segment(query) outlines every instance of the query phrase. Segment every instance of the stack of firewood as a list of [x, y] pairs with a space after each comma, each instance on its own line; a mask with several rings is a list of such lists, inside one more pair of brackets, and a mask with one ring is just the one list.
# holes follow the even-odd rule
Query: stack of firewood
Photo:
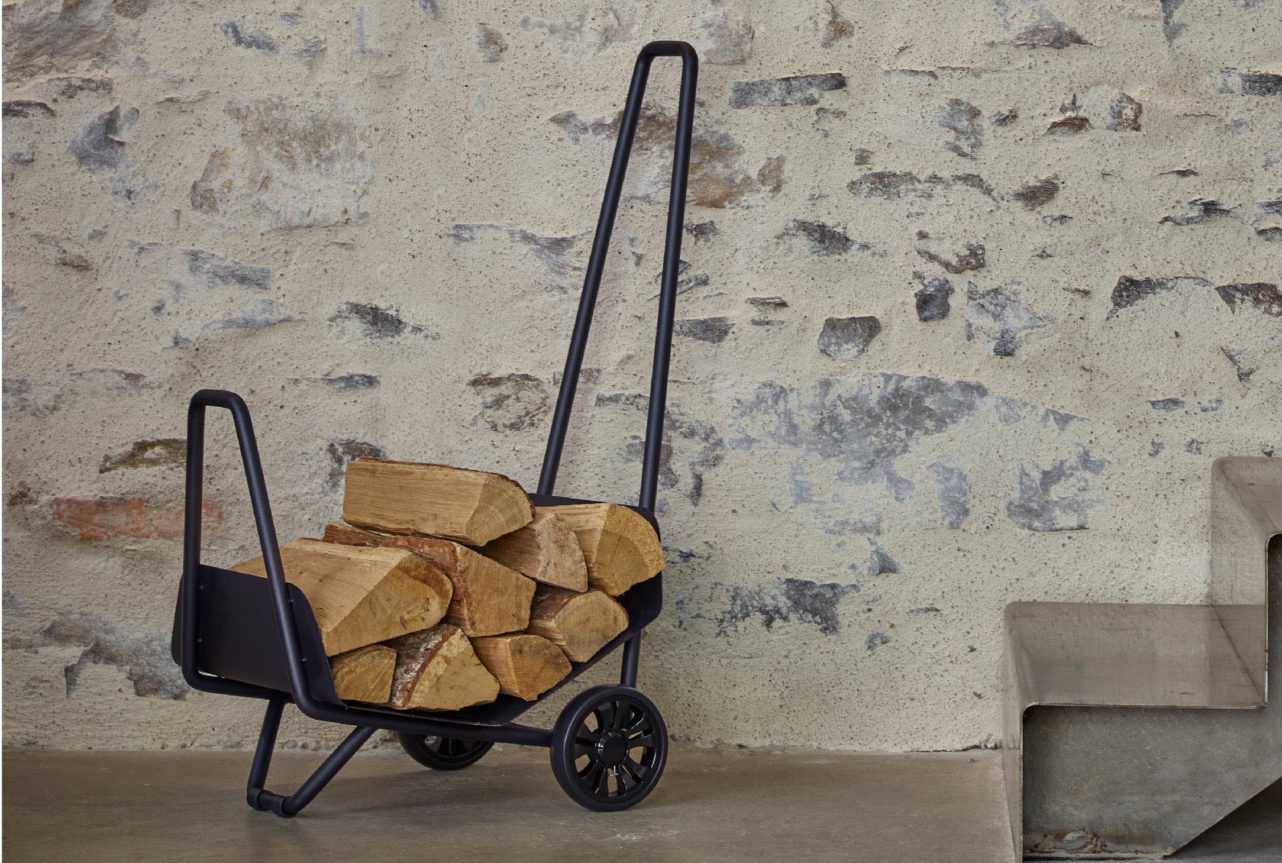
[[[327, 524], [322, 539], [299, 539], [280, 548], [285, 577], [306, 595], [319, 627], [339, 698], [400, 709], [453, 710], [493, 701], [502, 693], [532, 701], [571, 672], [571, 662], [587, 661], [628, 627], [627, 613], [615, 597], [664, 569], [664, 555], [655, 531], [643, 517], [627, 507], [599, 503], [536, 507], [518, 483], [501, 475], [437, 465], [363, 459], [347, 466], [342, 524]], [[265, 564], [260, 556], [232, 569], [265, 577]]]

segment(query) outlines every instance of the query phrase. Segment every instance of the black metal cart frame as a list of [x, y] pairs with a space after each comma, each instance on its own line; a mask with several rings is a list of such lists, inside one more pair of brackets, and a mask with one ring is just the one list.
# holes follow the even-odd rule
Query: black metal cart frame
[[[294, 816], [316, 796], [377, 729], [461, 741], [500, 742], [557, 749], [557, 735], [570, 734], [565, 745], [587, 745], [560, 727], [549, 731], [512, 722], [532, 704], [506, 695], [493, 703], [444, 715], [426, 715], [345, 704], [337, 696], [311, 607], [299, 589], [285, 580], [275, 527], [249, 410], [241, 396], [222, 390], [201, 390], [192, 397], [188, 413], [183, 570], [175, 619], [173, 653], [188, 684], [196, 690], [268, 701], [247, 785], [248, 805], [286, 817]], [[536, 494], [530, 497], [536, 505], [580, 502], [553, 493], [595, 305], [652, 61], [656, 57], [680, 57], [682, 69], [661, 285], [638, 510], [658, 530], [654, 517], [697, 80], [697, 54], [686, 42], [658, 41], [644, 46], [636, 62], [605, 191]], [[208, 407], [227, 408], [233, 418], [267, 579], [202, 564], [201, 527], [205, 418]], [[290, 702], [311, 719], [355, 726], [347, 737], [293, 794], [286, 796], [265, 789], [282, 710]], [[622, 645], [621, 686], [635, 687], [643, 629], [660, 613], [661, 575], [634, 587], [619, 598], [629, 614], [629, 627], [588, 662], [574, 663], [567, 682]], [[662, 769], [662, 759], [642, 776], [653, 785]], [[666, 756], [666, 731], [656, 713], [657, 728], [662, 731]], [[623, 696], [649, 703], [638, 692]]]

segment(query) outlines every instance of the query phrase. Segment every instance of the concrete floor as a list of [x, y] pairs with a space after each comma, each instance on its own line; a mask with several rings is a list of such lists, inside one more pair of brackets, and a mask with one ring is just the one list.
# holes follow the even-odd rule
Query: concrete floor
[[[1013, 859], [1007, 847], [999, 752], [904, 755], [812, 754], [676, 750], [658, 790], [635, 810], [613, 814], [590, 813], [575, 806], [558, 790], [542, 751], [510, 749], [493, 752], [470, 770], [433, 774], [394, 750], [359, 755], [302, 815], [289, 821], [247, 809], [243, 791], [250, 753], [113, 753], [5, 752], [3, 777], [4, 859], [8, 861], [272, 860], [341, 861], [488, 861], [519, 856], [523, 863], [571, 859], [695, 863], [751, 859], [800, 860], [874, 860], [889, 863], [1006, 863]], [[1282, 858], [1282, 783], [1179, 856], [1182, 863], [1274, 863]], [[291, 790], [320, 759], [316, 754], [279, 753], [273, 766], [272, 789]]]

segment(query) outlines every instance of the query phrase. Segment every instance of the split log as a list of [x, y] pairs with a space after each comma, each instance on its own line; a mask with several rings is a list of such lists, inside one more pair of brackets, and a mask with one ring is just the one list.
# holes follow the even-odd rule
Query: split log
[[481, 662], [468, 639], [458, 627], [448, 624], [440, 624], [433, 628], [403, 636], [387, 644], [396, 651], [396, 664], [390, 699], [385, 703], [396, 709], [455, 710], [493, 701], [499, 693], [499, 683]]
[[628, 616], [622, 605], [602, 591], [596, 589], [580, 593], [540, 585], [533, 600], [528, 632], [544, 637], [558, 646], [571, 661], [586, 662], [628, 626]]
[[590, 503], [550, 507], [576, 534], [584, 555], [590, 584], [613, 596], [620, 595], [634, 585], [652, 577], [664, 569], [665, 561], [663, 549], [655, 530], [645, 518], [628, 507], [603, 503]]
[[388, 546], [407, 550], [438, 566], [453, 584], [453, 595], [444, 620], [461, 628], [468, 637], [523, 631], [528, 625], [530, 606], [536, 585], [533, 581], [462, 545], [451, 541], [424, 537], [382, 535], [338, 524], [330, 524], [325, 528], [324, 539], [328, 542], [356, 546]]
[[538, 582], [580, 592], [588, 590], [588, 573], [583, 554], [575, 534], [566, 523], [550, 508], [536, 506], [534, 520], [529, 524], [490, 542], [478, 549], [481, 554]]
[[391, 698], [391, 690], [397, 655], [396, 650], [381, 644], [363, 646], [330, 659], [330, 665], [338, 697], [345, 701], [357, 701], [378, 704], [386, 703]]
[[532, 503], [519, 484], [503, 475], [432, 464], [422, 464], [374, 459], [359, 459], [348, 464], [346, 469], [343, 519], [350, 524], [387, 533], [436, 536], [472, 545], [481, 545], [530, 523], [534, 515]]
[[478, 638], [472, 642], [476, 652], [487, 669], [498, 679], [501, 692], [531, 702], [565, 678], [571, 670], [570, 663], [562, 651], [550, 641], [537, 635], [518, 633], [507, 635]]
[[[286, 581], [296, 585], [307, 598], [317, 622], [327, 656], [333, 656], [363, 646], [436, 625], [448, 611], [453, 593], [452, 583], [440, 567], [408, 551], [394, 548], [366, 548], [342, 545], [311, 539], [299, 539], [279, 549]], [[266, 577], [265, 564], [261, 556], [231, 567], [236, 571]]]

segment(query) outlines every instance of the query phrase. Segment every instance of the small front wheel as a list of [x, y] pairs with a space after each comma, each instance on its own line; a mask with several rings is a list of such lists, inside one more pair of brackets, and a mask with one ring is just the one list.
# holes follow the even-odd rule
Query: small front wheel
[[493, 743], [489, 741], [468, 741], [445, 737], [408, 734], [401, 733], [397, 735], [400, 744], [407, 754], [421, 764], [435, 770], [459, 770], [470, 766], [480, 760], [492, 747]]
[[629, 808], [644, 799], [657, 784], [665, 766], [668, 747], [667, 729], [658, 710], [648, 698], [630, 687], [606, 685], [587, 690], [572, 700], [561, 713], [554, 730], [551, 751], [551, 766], [557, 781], [570, 798], [586, 808], [601, 811], [616, 811]]

